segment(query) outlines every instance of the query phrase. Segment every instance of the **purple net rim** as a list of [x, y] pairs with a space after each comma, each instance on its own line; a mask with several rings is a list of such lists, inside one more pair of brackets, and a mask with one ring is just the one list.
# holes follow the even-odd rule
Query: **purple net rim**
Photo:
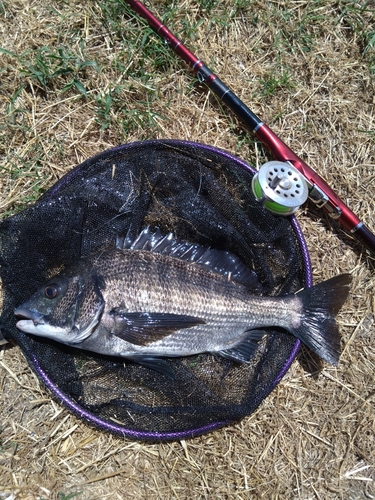
[[[188, 430], [173, 432], [145, 432], [129, 429], [102, 419], [87, 411], [61, 391], [40, 366], [38, 359], [33, 355], [33, 362], [35, 370], [43, 382], [60, 400], [70, 410], [84, 420], [106, 431], [132, 439], [147, 440], [147, 441], [178, 440], [192, 438], [218, 429], [235, 422], [235, 420], [229, 420], [214, 422], [201, 427]], [[245, 162], [224, 150], [200, 143], [171, 139], [163, 140], [156, 140], [140, 141], [124, 144], [105, 151], [112, 152], [140, 147], [145, 148], [163, 144], [173, 146], [175, 149], [179, 145], [205, 150], [219, 154], [229, 159], [234, 163], [254, 174], [256, 170]], [[303, 234], [296, 218], [293, 214], [289, 219], [299, 245], [303, 259], [305, 287], [311, 287], [313, 283], [311, 265], [307, 245]], [[290, 367], [299, 349], [301, 342], [296, 339], [292, 352], [279, 373], [265, 394], [264, 398], [268, 396], [284, 376]], [[60, 189], [76, 175], [80, 174], [80, 167], [74, 169], [62, 178], [48, 193], [50, 198], [56, 195]]]

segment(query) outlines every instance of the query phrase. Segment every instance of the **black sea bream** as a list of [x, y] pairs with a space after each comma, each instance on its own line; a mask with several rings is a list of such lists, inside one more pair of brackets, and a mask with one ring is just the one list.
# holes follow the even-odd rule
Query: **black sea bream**
[[257, 342], [265, 333], [263, 329], [269, 327], [280, 327], [296, 337], [329, 363], [337, 364], [340, 353], [340, 337], [334, 316], [346, 300], [349, 291], [350, 275], [341, 275], [292, 295], [277, 297], [253, 296], [250, 291], [254, 284], [254, 275], [234, 256], [228, 252], [213, 250], [174, 239], [172, 235], [162, 236], [160, 232], [152, 233], [146, 228], [135, 241], [118, 239], [114, 248], [80, 260], [77, 264], [54, 277], [42, 287], [26, 302], [15, 310], [15, 314], [23, 318], [18, 321], [17, 327], [26, 333], [50, 338], [65, 344], [101, 354], [124, 357], [171, 376], [169, 365], [160, 358], [188, 356], [204, 352], [214, 353], [241, 362], [247, 362], [257, 349]]

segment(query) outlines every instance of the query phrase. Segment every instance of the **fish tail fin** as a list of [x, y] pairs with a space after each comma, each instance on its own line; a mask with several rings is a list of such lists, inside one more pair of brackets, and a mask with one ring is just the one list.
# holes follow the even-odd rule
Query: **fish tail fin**
[[341, 338], [335, 318], [335, 316], [341, 308], [348, 297], [351, 278], [350, 274], [342, 274], [300, 292], [296, 295], [302, 302], [302, 319], [301, 323], [297, 328], [291, 329], [291, 332], [324, 360], [333, 365], [337, 365], [341, 352], [340, 342]]

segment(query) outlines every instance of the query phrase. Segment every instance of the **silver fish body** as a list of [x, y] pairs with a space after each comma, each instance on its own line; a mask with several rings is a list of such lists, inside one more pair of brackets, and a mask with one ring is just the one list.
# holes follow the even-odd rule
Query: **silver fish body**
[[98, 353], [128, 358], [168, 374], [165, 364], [160, 358], [187, 356], [205, 352], [215, 353], [242, 362], [248, 361], [258, 347], [256, 341], [265, 333], [261, 330], [268, 327], [280, 327], [299, 338], [328, 362], [336, 364], [340, 354], [340, 338], [334, 317], [347, 297], [350, 276], [342, 275], [297, 294], [283, 297], [262, 297], [250, 294], [246, 285], [252, 281], [251, 275], [235, 257], [228, 253], [203, 249], [197, 245], [191, 245], [145, 230], [135, 242], [124, 241], [115, 248], [81, 260], [74, 266], [53, 278], [14, 312], [25, 319], [18, 320], [17, 327], [27, 333], [48, 337], [63, 343]]

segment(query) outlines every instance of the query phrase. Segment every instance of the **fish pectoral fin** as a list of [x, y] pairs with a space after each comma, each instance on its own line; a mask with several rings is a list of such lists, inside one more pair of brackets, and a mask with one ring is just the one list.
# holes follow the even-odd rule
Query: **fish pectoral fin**
[[240, 343], [234, 347], [229, 349], [219, 351], [216, 353], [223, 357], [237, 362], [244, 363], [249, 362], [254, 355], [258, 347], [258, 342], [264, 335], [266, 331], [260, 330], [253, 330], [248, 332], [248, 336]]
[[156, 358], [145, 356], [133, 356], [127, 358], [136, 363], [153, 370], [159, 373], [164, 375], [173, 380], [175, 379], [175, 375], [174, 371], [166, 361], [160, 358]]
[[115, 307], [111, 312], [115, 319], [115, 325], [112, 333], [116, 336], [135, 345], [144, 346], [156, 341], [162, 339], [171, 334], [175, 331], [183, 329], [187, 329], [206, 322], [200, 318], [191, 316], [175, 314], [161, 313], [127, 312]]

